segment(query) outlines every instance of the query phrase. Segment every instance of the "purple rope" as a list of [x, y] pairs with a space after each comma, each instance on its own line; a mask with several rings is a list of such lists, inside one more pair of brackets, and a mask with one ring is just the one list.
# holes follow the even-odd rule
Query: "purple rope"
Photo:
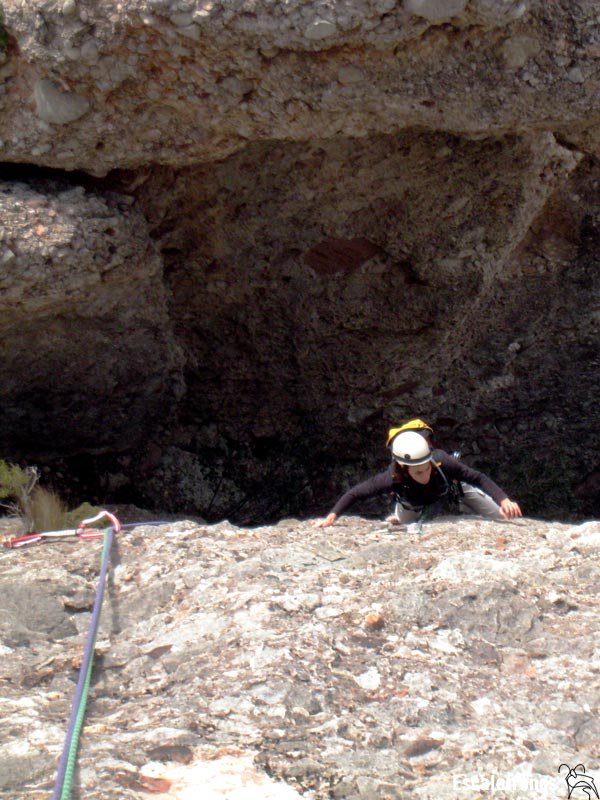
[[153, 521], [143, 521], [135, 522], [124, 524], [122, 524], [121, 528], [129, 528], [141, 526], [164, 525], [173, 524], [175, 521], [164, 521], [157, 520]]

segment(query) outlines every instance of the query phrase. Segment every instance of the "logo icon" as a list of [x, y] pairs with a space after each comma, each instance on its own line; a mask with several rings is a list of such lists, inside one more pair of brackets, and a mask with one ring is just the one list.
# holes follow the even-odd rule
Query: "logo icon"
[[[600, 800], [599, 794], [594, 782], [594, 778], [586, 774], [585, 768], [583, 764], [576, 765], [572, 770], [568, 764], [561, 764], [558, 770], [559, 774], [564, 766], [568, 771], [565, 778], [569, 790], [568, 797], [570, 799], [576, 790], [580, 791], [589, 800], [594, 796]], [[580, 796], [578, 793], [576, 796]]]

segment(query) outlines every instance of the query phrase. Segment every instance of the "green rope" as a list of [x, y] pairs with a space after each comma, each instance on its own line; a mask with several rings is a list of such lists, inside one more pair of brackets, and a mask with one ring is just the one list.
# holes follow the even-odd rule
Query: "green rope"
[[60, 800], [70, 800], [80, 736], [83, 724], [86, 708], [93, 666], [93, 659], [90, 659], [87, 670], [83, 687], [83, 691], [77, 714], [72, 738], [70, 743], [64, 781], [60, 796]]

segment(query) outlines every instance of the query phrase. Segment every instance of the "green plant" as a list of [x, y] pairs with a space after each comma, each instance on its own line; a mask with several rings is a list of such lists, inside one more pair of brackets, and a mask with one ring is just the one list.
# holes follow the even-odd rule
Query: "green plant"
[[25, 528], [28, 531], [33, 529], [33, 519], [31, 507], [31, 499], [33, 491], [39, 479], [39, 471], [34, 467], [22, 468], [4, 461], [0, 461], [0, 500], [9, 500], [9, 502], [0, 504], [7, 509], [10, 515], [21, 518]]
[[67, 530], [77, 527], [82, 520], [96, 515], [101, 509], [86, 502], [70, 512], [59, 496], [53, 491], [37, 485], [39, 480], [39, 470], [35, 467], [23, 468], [0, 459], [0, 502], [0, 507], [4, 507], [10, 515], [19, 518], [25, 531], [43, 532], [53, 530]]
[[84, 519], [88, 519], [94, 517], [101, 511], [101, 507], [93, 506], [89, 502], [85, 502], [76, 508], [65, 513], [63, 519], [63, 524], [65, 529], [69, 529], [77, 527]]
[[15, 465], [0, 460], [0, 500], [18, 497], [31, 479], [30, 474], [25, 470]]
[[40, 486], [36, 486], [30, 496], [28, 509], [31, 520], [31, 528], [36, 531], [40, 532], [63, 529], [66, 510], [65, 506], [57, 494]]

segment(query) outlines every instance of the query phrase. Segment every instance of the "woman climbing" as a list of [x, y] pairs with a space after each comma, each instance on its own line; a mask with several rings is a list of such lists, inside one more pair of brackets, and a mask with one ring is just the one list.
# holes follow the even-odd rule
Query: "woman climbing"
[[328, 516], [314, 523], [316, 527], [328, 527], [356, 501], [385, 493], [392, 493], [396, 499], [395, 522], [407, 524], [443, 511], [472, 513], [494, 519], [511, 519], [522, 515], [519, 505], [508, 498], [505, 492], [486, 475], [470, 467], [442, 450], [437, 449], [431, 450], [428, 440], [429, 425], [423, 431], [394, 429], [400, 431], [391, 437], [392, 451], [392, 463], [388, 469], [355, 486], [341, 496]]

